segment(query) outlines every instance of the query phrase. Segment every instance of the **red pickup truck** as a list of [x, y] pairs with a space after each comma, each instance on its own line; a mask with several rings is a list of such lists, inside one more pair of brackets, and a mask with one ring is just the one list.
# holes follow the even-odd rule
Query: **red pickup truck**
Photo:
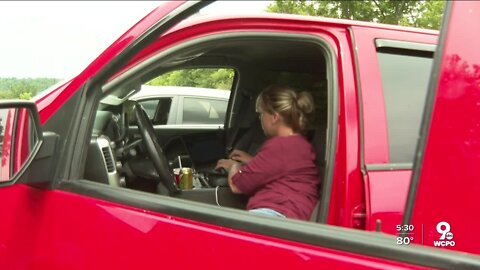
[[[207, 2], [172, 1], [163, 3], [117, 40], [78, 76], [34, 98], [33, 102], [3, 101], [0, 110], [9, 115], [3, 134], [0, 199], [3, 206], [0, 216], [0, 269], [132, 269], [180, 268], [235, 269], [277, 267], [284, 269], [313, 269], [324, 268], [372, 269], [479, 268], [480, 264], [473, 205], [479, 203], [476, 165], [480, 158], [478, 144], [479, 58], [474, 49], [479, 42], [472, 33], [479, 24], [480, 3], [472, 2], [448, 2], [442, 32], [353, 21], [285, 15], [217, 16], [194, 16]], [[234, 194], [211, 170], [212, 162], [226, 153], [251, 126], [256, 117], [252, 102], [260, 90], [272, 83], [287, 83], [299, 89], [310, 91], [315, 98], [316, 112], [308, 136], [315, 148], [321, 175], [320, 201], [309, 222], [258, 216], [245, 211], [245, 197]], [[130, 98], [146, 83], [168, 72], [207, 68], [229, 69], [233, 75], [224, 127], [219, 129], [171, 127], [167, 128], [155, 124], [173, 104], [168, 100], [152, 100], [156, 108], [154, 115], [141, 114]], [[178, 161], [195, 168], [196, 188], [181, 190], [176, 184], [171, 171]], [[208, 117], [215, 118], [219, 113], [208, 109]]]

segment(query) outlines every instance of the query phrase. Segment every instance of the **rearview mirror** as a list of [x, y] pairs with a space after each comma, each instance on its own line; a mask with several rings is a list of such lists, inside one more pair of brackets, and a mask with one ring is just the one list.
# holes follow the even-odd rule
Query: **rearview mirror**
[[20, 100], [8, 100], [4, 101], [0, 101], [0, 185], [9, 184], [15, 182], [22, 174], [25, 170], [26, 165], [30, 163], [33, 158], [40, 148], [42, 141], [42, 134], [39, 119], [39, 115], [35, 103], [30, 101]]

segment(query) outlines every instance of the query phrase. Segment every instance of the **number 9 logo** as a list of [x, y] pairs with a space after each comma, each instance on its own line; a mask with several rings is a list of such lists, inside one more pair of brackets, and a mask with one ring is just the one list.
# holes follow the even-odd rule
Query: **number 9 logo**
[[[442, 221], [437, 224], [436, 229], [439, 234], [441, 234], [440, 240], [445, 240], [447, 233], [450, 239], [453, 238], [453, 234], [451, 233], [450, 232], [450, 228], [451, 230], [450, 224], [447, 222]], [[444, 229], [441, 228], [444, 227]]]

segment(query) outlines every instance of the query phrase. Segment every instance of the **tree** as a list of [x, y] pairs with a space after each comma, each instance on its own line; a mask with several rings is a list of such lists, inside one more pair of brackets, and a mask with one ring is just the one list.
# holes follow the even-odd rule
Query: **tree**
[[412, 26], [417, 27], [433, 29], [439, 29], [441, 25], [443, 12], [445, 7], [445, 1], [426, 1], [418, 12], [422, 15], [418, 17], [412, 22]]
[[376, 22], [381, 23], [394, 24], [434, 29], [439, 29], [445, 3], [444, 1], [406, 0], [388, 0], [342, 1], [335, 1], [315, 0], [311, 1], [301, 0], [277, 0], [266, 8], [269, 12], [319, 16]]
[[48, 78], [37, 78], [33, 79], [29, 78], [25, 79], [9, 78], [0, 78], [0, 99], [30, 99], [38, 93], [59, 81], [58, 79]]
[[163, 74], [147, 83], [148, 85], [159, 86], [184, 86], [208, 88], [213, 88], [217, 89], [230, 90], [232, 86], [234, 77], [234, 72], [232, 69], [216, 68], [203, 68], [201, 69], [191, 69], [177, 70]]

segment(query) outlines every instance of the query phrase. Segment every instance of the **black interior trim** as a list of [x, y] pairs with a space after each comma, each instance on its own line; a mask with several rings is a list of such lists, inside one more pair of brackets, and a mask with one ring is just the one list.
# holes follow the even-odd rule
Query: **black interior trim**
[[478, 256], [423, 246], [414, 245], [408, 246], [401, 246], [396, 244], [396, 240], [394, 236], [339, 227], [289, 219], [280, 219], [256, 215], [240, 210], [215, 206], [121, 188], [101, 184], [86, 180], [78, 180], [74, 181], [62, 181], [58, 188], [64, 191], [71, 192], [112, 202], [169, 215], [181, 217], [206, 223], [262, 235], [266, 235], [292, 241], [328, 248], [396, 261], [436, 268], [451, 269], [480, 269], [480, 262]]
[[434, 55], [434, 53], [429, 51], [409, 50], [410, 49], [396, 48], [390, 48], [386, 47], [388, 48], [378, 48], [377, 51], [379, 53], [396, 54], [404, 56], [422, 57], [425, 58], [432, 59]]
[[[75, 126], [79, 125], [78, 120], [79, 117], [74, 117], [83, 115], [79, 111], [82, 97], [84, 92], [84, 87], [80, 87], [44, 124], [42, 128], [44, 133], [47, 132], [51, 132], [58, 135], [58, 142], [57, 144], [59, 148], [57, 152], [58, 157], [56, 167], [50, 169], [55, 171], [52, 179], [52, 186], [56, 185], [59, 179], [64, 179], [66, 173], [67, 165], [71, 163], [69, 158], [67, 158], [68, 146], [71, 148], [76, 145], [67, 143], [68, 139], [72, 138], [73, 134], [77, 134], [71, 130], [73, 130]], [[73, 149], [70, 149], [71, 153], [74, 153]], [[30, 182], [30, 179], [25, 180]]]
[[25, 165], [27, 166], [27, 170], [25, 174], [19, 181], [19, 182], [31, 185], [47, 188], [52, 188], [53, 182], [56, 166], [59, 161], [59, 156], [58, 152], [59, 148], [59, 135], [55, 133], [51, 132], [45, 132], [41, 135], [43, 136], [43, 141], [42, 145], [32, 161], [31, 164]]

